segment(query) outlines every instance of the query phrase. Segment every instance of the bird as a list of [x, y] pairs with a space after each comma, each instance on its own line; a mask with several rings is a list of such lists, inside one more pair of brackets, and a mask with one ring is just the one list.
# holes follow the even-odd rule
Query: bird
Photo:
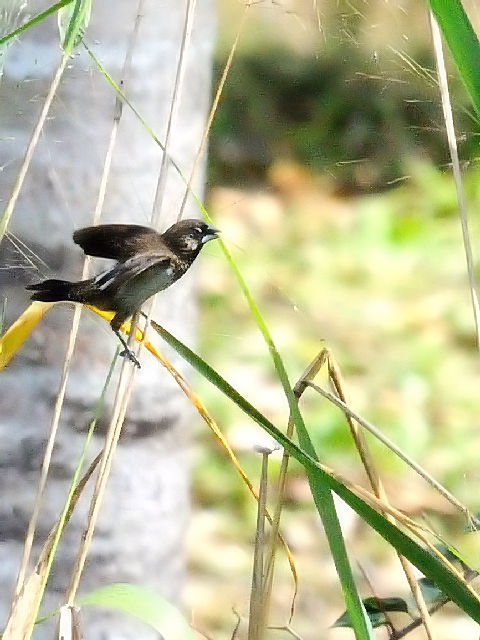
[[116, 312], [109, 324], [124, 347], [122, 355], [126, 356], [139, 368], [140, 364], [119, 331], [123, 323], [141, 309], [142, 305], [154, 294], [169, 287], [186, 273], [206, 243], [219, 237], [219, 230], [203, 221], [195, 219], [184, 219], [174, 224], [161, 234], [149, 227], [131, 224], [108, 224], [87, 227], [74, 231], [73, 240], [87, 255], [115, 260], [115, 264], [92, 278], [75, 282], [56, 279], [49, 279], [26, 286], [32, 292], [31, 300], [46, 302], [66, 301], [94, 306], [102, 310]]

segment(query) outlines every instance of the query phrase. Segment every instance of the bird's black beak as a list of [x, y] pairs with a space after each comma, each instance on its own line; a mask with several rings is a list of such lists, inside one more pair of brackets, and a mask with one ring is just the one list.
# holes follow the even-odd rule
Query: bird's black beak
[[204, 244], [209, 241], [215, 239], [219, 238], [220, 231], [212, 226], [209, 225], [206, 230], [205, 234], [203, 236], [202, 240], [202, 244]]

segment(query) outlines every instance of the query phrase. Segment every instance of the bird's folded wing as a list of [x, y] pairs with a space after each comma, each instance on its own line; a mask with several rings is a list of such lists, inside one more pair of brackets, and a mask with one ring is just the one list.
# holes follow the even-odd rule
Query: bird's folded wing
[[139, 251], [141, 251], [152, 235], [158, 235], [156, 231], [148, 227], [138, 225], [122, 224], [108, 224], [83, 228], [74, 232], [73, 237], [74, 242], [80, 246], [85, 254], [97, 257], [107, 258], [117, 260], [125, 260]]
[[172, 265], [172, 257], [170, 254], [161, 252], [147, 252], [135, 255], [123, 262], [119, 262], [113, 267], [94, 277], [94, 285], [101, 291], [113, 290], [117, 291], [122, 288], [141, 274], [150, 269], [164, 269], [165, 273]]

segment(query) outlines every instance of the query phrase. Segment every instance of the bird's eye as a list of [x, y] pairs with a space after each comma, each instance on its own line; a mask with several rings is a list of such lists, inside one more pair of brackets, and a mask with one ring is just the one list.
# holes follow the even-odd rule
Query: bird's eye
[[201, 242], [195, 233], [192, 233], [185, 236], [183, 241], [184, 245], [187, 250], [196, 250]]
[[195, 226], [194, 231], [197, 233], [201, 235], [202, 233], [203, 235], [203, 229], [200, 227], [196, 227]]

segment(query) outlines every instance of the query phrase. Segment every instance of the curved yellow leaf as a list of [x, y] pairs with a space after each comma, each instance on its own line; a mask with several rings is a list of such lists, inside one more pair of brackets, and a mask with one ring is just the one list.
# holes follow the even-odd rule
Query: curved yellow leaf
[[[33, 301], [27, 308], [0, 338], [0, 370], [4, 369], [15, 354], [25, 341], [48, 310], [57, 303]], [[114, 312], [102, 311], [92, 306], [88, 307], [109, 322], [114, 317]], [[150, 342], [146, 340], [145, 347], [158, 357], [159, 354]], [[126, 333], [130, 332], [131, 322], [126, 322], [122, 328]], [[143, 335], [141, 330], [137, 329], [136, 339], [141, 342]]]
[[0, 370], [6, 367], [6, 366], [45, 314], [55, 303], [33, 302], [27, 308], [0, 338]]

